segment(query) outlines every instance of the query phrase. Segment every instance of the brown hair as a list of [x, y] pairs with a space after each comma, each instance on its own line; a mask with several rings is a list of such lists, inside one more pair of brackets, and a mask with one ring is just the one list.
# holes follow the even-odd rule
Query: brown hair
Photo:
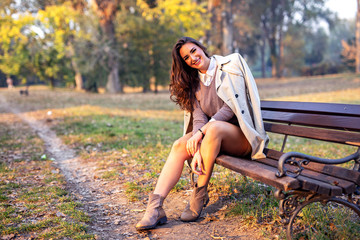
[[171, 76], [169, 88], [170, 90], [170, 96], [171, 100], [178, 104], [182, 109], [187, 111], [192, 112], [194, 109], [193, 105], [195, 100], [195, 93], [199, 86], [199, 79], [198, 70], [190, 67], [187, 64], [183, 59], [180, 54], [180, 50], [183, 45], [190, 42], [200, 47], [208, 58], [210, 56], [207, 52], [206, 47], [196, 40], [192, 38], [188, 37], [181, 37], [177, 42], [173, 48], [172, 53], [172, 61]]

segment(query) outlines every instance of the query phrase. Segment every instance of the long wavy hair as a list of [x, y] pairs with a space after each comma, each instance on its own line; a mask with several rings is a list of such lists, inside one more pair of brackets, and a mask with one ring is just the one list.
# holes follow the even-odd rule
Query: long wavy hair
[[209, 57], [206, 47], [202, 45], [199, 41], [189, 37], [181, 37], [177, 42], [173, 48], [172, 53], [172, 63], [170, 85], [169, 84], [170, 96], [171, 100], [173, 101], [181, 107], [181, 109], [191, 112], [194, 110], [195, 93], [199, 86], [199, 77], [198, 70], [190, 67], [187, 64], [183, 59], [180, 54], [180, 50], [183, 45], [187, 43], [192, 43], [200, 47], [204, 52], [207, 57]]

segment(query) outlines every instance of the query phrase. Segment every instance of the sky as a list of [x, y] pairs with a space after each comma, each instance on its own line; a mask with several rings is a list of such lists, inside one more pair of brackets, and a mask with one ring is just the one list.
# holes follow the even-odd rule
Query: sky
[[356, 14], [357, 6], [357, 1], [355, 0], [328, 0], [326, 4], [327, 7], [333, 11], [338, 13], [338, 15], [340, 18], [344, 18], [351, 19], [355, 18]]

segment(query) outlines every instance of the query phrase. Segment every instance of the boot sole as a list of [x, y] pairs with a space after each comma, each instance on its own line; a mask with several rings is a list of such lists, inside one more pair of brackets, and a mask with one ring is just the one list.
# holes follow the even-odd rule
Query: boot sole
[[[180, 218], [181, 221], [186, 222], [193, 222], [198, 220], [201, 214], [202, 210], [201, 210], [199, 214], [195, 219], [185, 220], [184, 220]], [[203, 208], [205, 208], [209, 202], [209, 197], [206, 202], [204, 204]]]
[[136, 227], [136, 230], [140, 231], [152, 229], [156, 227], [157, 225], [161, 225], [166, 223], [167, 222], [167, 218], [166, 216], [161, 218], [155, 223], [155, 224], [147, 226]]

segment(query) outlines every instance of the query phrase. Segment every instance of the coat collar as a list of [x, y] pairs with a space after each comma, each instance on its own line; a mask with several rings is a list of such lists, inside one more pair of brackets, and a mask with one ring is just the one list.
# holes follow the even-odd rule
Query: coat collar
[[225, 64], [229, 63], [231, 61], [230, 57], [226, 56], [215, 55], [212, 57], [214, 57], [218, 66], [219, 67], [220, 67]]
[[216, 89], [217, 91], [220, 86], [224, 77], [224, 72], [222, 70], [223, 65], [224, 65], [230, 62], [232, 60], [227, 56], [223, 57], [225, 56], [214, 55], [213, 57], [214, 57], [216, 61], [217, 69], [215, 79], [215, 83]]

